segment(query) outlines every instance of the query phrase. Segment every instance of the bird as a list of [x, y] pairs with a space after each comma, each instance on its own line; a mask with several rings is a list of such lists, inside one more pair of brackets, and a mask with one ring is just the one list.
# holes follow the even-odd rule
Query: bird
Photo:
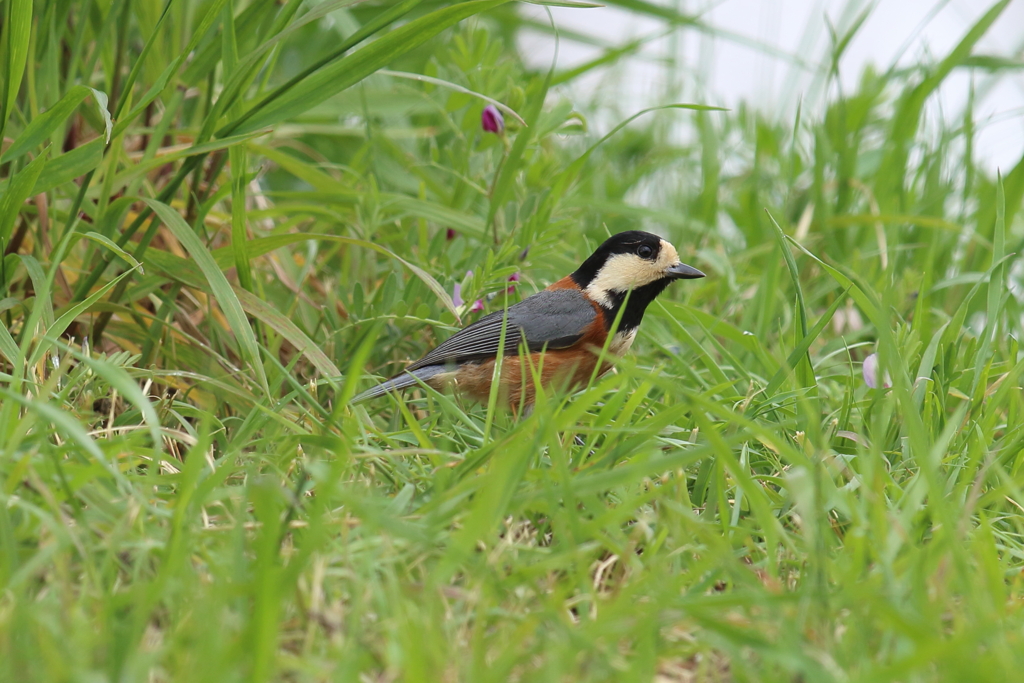
[[[630, 230], [612, 235], [572, 273], [503, 311], [494, 312], [465, 327], [393, 377], [353, 397], [351, 405], [423, 383], [439, 391], [449, 387], [481, 403], [488, 400], [504, 324], [506, 330], [500, 378], [499, 398], [509, 407], [532, 409], [536, 391], [534, 379], [538, 374], [541, 386], [578, 388], [590, 381], [606, 345], [609, 353], [620, 357], [632, 346], [647, 306], [675, 280], [705, 278], [705, 273], [681, 262], [676, 247], [660, 237], [645, 231]], [[604, 361], [599, 375], [612, 367]]]

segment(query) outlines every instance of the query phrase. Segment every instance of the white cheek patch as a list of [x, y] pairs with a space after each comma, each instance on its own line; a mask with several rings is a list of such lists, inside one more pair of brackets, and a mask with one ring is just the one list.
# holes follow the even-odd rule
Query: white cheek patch
[[610, 309], [613, 303], [610, 298], [607, 290], [597, 288], [593, 282], [585, 290], [586, 294], [593, 300], [597, 302], [601, 306], [606, 309]]
[[670, 243], [662, 240], [660, 246], [658, 257], [655, 261], [644, 259], [634, 254], [617, 254], [609, 258], [586, 289], [587, 295], [605, 308], [611, 308], [613, 304], [610, 292], [622, 293], [634, 288], [641, 287], [664, 278], [667, 269], [680, 262], [677, 251]]
[[612, 302], [608, 292], [625, 291], [637, 277], [638, 273], [643, 267], [642, 259], [632, 254], [617, 254], [609, 257], [585, 291], [603, 306], [610, 307]]
[[616, 254], [608, 259], [586, 289], [586, 293], [593, 299], [606, 308], [611, 308], [613, 303], [610, 294], [612, 292], [625, 292], [634, 287], [641, 286], [651, 280], [651, 271], [656, 267], [654, 263], [643, 259], [633, 254]]
[[666, 241], [662, 240], [660, 246], [659, 257], [657, 262], [659, 269], [663, 272], [668, 268], [680, 262], [678, 253], [674, 246]]

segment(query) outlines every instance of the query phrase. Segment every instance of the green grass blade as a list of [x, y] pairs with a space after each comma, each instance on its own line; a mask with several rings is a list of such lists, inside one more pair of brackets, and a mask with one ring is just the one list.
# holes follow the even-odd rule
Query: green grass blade
[[[106, 122], [110, 120], [110, 115], [97, 96], [98, 91], [88, 87], [79, 85], [72, 88], [54, 105], [41, 114], [33, 118], [23, 131], [5, 151], [0, 159], [1, 164], [18, 158], [44, 142], [57, 127], [66, 122], [86, 97], [92, 94]], [[110, 136], [110, 128], [105, 135]]]
[[6, 16], [3, 28], [3, 35], [5, 39], [4, 52], [3, 99], [0, 103], [0, 139], [7, 130], [24, 75], [28, 55], [32, 25], [32, 15], [33, 5], [32, 0], [9, 0], [6, 4]]
[[810, 363], [809, 349], [811, 345], [821, 334], [826, 326], [832, 319], [836, 311], [845, 300], [849, 288], [840, 295], [836, 297], [832, 304], [794, 348], [787, 358], [785, 367], [780, 368], [769, 382], [765, 390], [766, 396], [772, 397], [782, 385], [791, 370], [795, 368], [802, 359], [806, 359]]
[[[121, 281], [130, 275], [134, 269], [124, 272], [116, 278], [97, 290], [84, 300], [76, 303], [65, 310], [47, 327], [46, 332], [49, 338], [58, 338], [65, 332], [75, 319], [90, 308]], [[35, 365], [45, 354], [51, 350], [51, 345], [40, 343], [34, 349], [29, 359], [28, 366]]]
[[233, 290], [207, 248], [179, 214], [167, 205], [152, 199], [143, 199], [186, 249], [203, 273], [210, 285], [212, 292], [228, 321], [231, 330], [237, 339], [242, 356], [251, 368], [259, 385], [266, 395], [270, 392], [255, 335]]
[[435, 36], [442, 31], [473, 15], [498, 7], [508, 0], [472, 0], [432, 12], [384, 35], [358, 51], [320, 69], [284, 93], [260, 106], [236, 124], [230, 123], [226, 126], [235, 135], [271, 126], [302, 113], [359, 82]]
[[103, 161], [103, 153], [105, 145], [103, 138], [97, 138], [85, 144], [76, 148], [71, 151], [52, 158], [38, 176], [31, 191], [32, 196], [44, 193], [97, 169]]
[[9, 245], [15, 223], [27, 198], [32, 196], [37, 180], [43, 172], [49, 162], [48, 150], [44, 150], [23, 169], [12, 178], [6, 190], [0, 200], [0, 245]]

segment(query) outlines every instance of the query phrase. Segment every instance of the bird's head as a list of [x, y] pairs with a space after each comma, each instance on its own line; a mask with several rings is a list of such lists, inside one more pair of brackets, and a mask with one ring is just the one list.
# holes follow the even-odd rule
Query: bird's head
[[620, 329], [631, 329], [638, 325], [647, 306], [674, 280], [704, 278], [704, 273], [681, 262], [674, 246], [656, 235], [642, 231], [627, 231], [614, 235], [604, 242], [570, 277], [591, 298], [608, 311], [617, 313], [628, 297], [628, 303], [622, 317]]

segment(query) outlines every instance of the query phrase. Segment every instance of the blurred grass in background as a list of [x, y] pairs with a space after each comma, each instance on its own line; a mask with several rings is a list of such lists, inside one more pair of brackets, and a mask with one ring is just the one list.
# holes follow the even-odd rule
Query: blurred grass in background
[[[994, 178], [972, 158], [973, 113], [938, 135], [921, 133], [926, 102], [954, 69], [1013, 73], [1020, 56], [978, 57], [972, 48], [1008, 3], [997, 2], [951, 53], [909, 70], [864, 73], [858, 92], [834, 96], [826, 112], [779, 122], [746, 107], [730, 112], [670, 108], [647, 113], [602, 142], [588, 130], [586, 113], [623, 107], [612, 92], [595, 92], [593, 102], [564, 102], [551, 88], [629, 55], [625, 49], [577, 70], [530, 73], [511, 47], [521, 23], [516, 6], [499, 1], [366, 3], [7, 0], [0, 39], [0, 250], [0, 679], [23, 681], [516, 681], [1010, 681], [1024, 668], [1021, 567], [1024, 562], [1020, 249], [1024, 161]], [[374, 375], [391, 374], [477, 314], [467, 310], [479, 298], [492, 311], [568, 273], [610, 232], [639, 227], [660, 231], [710, 277], [672, 289], [648, 314], [635, 354], [577, 396], [550, 396], [524, 421], [435, 394], [347, 407], [344, 401]], [[505, 138], [480, 131], [481, 109], [492, 100], [505, 106]], [[876, 351], [892, 387], [869, 388], [861, 377], [862, 359]], [[615, 3], [676, 26], [682, 19], [659, 5]], [[856, 23], [822, 59], [831, 76]]]

